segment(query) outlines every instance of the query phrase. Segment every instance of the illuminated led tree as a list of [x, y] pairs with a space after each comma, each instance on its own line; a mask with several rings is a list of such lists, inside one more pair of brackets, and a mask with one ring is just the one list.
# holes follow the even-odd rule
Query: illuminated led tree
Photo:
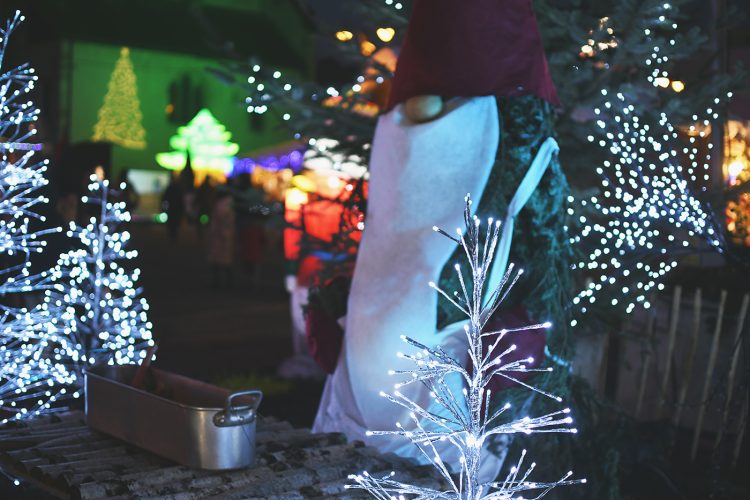
[[104, 102], [98, 113], [98, 121], [94, 128], [93, 141], [105, 141], [132, 149], [142, 149], [146, 147], [145, 131], [142, 124], [142, 116], [137, 91], [136, 79], [128, 48], [123, 47], [108, 85], [108, 89], [104, 98]]
[[178, 128], [177, 134], [170, 139], [170, 146], [176, 151], [157, 154], [156, 159], [160, 166], [170, 170], [180, 170], [185, 167], [187, 156], [189, 152], [192, 169], [215, 175], [224, 176], [232, 171], [233, 165], [233, 158], [239, 150], [239, 146], [231, 141], [232, 134], [206, 109], [202, 109], [187, 125]]
[[[402, 498], [429, 499], [491, 499], [540, 498], [557, 486], [585, 483], [585, 480], [570, 480], [571, 472], [554, 482], [537, 482], [528, 480], [536, 464], [527, 465], [525, 449], [504, 480], [485, 482], [480, 481], [480, 468], [486, 448], [493, 438], [502, 435], [542, 433], [576, 433], [576, 429], [567, 426], [573, 422], [568, 408], [538, 417], [509, 418], [510, 403], [494, 408], [489, 383], [493, 377], [501, 377], [560, 403], [561, 399], [518, 380], [519, 374], [552, 370], [529, 367], [534, 359], [508, 360], [516, 345], [498, 348], [507, 333], [551, 327], [549, 323], [493, 332], [484, 331], [488, 321], [498, 309], [522, 273], [510, 266], [498, 286], [485, 297], [485, 286], [489, 276], [500, 233], [500, 223], [489, 220], [486, 236], [482, 239], [479, 219], [470, 215], [470, 201], [468, 197], [465, 212], [466, 231], [458, 230], [458, 239], [439, 229], [434, 229], [459, 244], [465, 252], [472, 281], [466, 283], [460, 266], [455, 266], [462, 286], [460, 291], [449, 293], [429, 284], [468, 317], [468, 325], [464, 327], [470, 368], [441, 348], [431, 348], [404, 336], [403, 341], [418, 351], [414, 354], [398, 354], [414, 364], [414, 368], [390, 373], [405, 376], [405, 380], [395, 385], [396, 390], [393, 395], [382, 393], [385, 398], [409, 411], [413, 424], [409, 430], [398, 423], [395, 431], [369, 431], [368, 435], [391, 436], [409, 439], [433, 465], [442, 477], [446, 486], [441, 490], [401, 483], [395, 479], [395, 471], [383, 477], [375, 477], [366, 472], [349, 477], [356, 483], [347, 487], [362, 489], [381, 499]], [[423, 383], [429, 390], [433, 400], [429, 408], [422, 407], [400, 391], [401, 386]], [[447, 447], [455, 448], [460, 456], [458, 463], [446, 463], [441, 453]], [[461, 382], [458, 388], [450, 377], [457, 377]], [[498, 337], [487, 346], [485, 338]], [[532, 492], [533, 497], [521, 497], [525, 492]]]
[[[3, 262], [0, 272], [0, 296], [4, 297], [3, 304], [9, 304], [8, 295], [39, 290], [50, 285], [51, 273], [32, 275], [29, 271], [29, 258], [31, 254], [43, 251], [45, 244], [41, 235], [58, 230], [32, 231], [29, 226], [32, 220], [45, 221], [36, 211], [39, 205], [48, 201], [37, 192], [48, 182], [44, 177], [48, 161], [35, 159], [35, 152], [41, 149], [41, 145], [32, 141], [37, 131], [33, 125], [38, 119], [39, 111], [28, 97], [38, 78], [28, 63], [7, 70], [3, 66], [11, 34], [25, 18], [17, 11], [13, 18], [0, 27], [0, 252]], [[57, 344], [56, 331], [50, 327], [44, 306], [31, 310], [1, 306], [0, 311], [0, 423], [37, 414], [48, 409], [66, 390], [63, 386], [70, 381], [70, 375], [64, 365], [52, 355]]]
[[[595, 109], [600, 137], [588, 136], [589, 142], [597, 142], [608, 158], [596, 170], [601, 182], [598, 195], [580, 201], [568, 213], [576, 215], [580, 230], [570, 241], [584, 249], [584, 256], [573, 267], [593, 278], [573, 300], [576, 310], [572, 325], [601, 305], [607, 308], [621, 307], [629, 314], [640, 304], [650, 308], [649, 296], [655, 291], [664, 289], [663, 279], [687, 255], [711, 252], [725, 253], [727, 249], [721, 225], [701, 186], [709, 177], [712, 144], [703, 145], [707, 127], [720, 116], [715, 108], [707, 108], [704, 120], [694, 114], [686, 138], [682, 138], [666, 112], [661, 112], [655, 121], [647, 117], [654, 112], [643, 103], [641, 94], [612, 93], [602, 89], [603, 104]], [[663, 87], [670, 77], [665, 65], [669, 59], [656, 43], [648, 56], [648, 65], [653, 68], [647, 80], [654, 87]], [[722, 99], [715, 98], [712, 106], [721, 107]]]
[[36, 416], [53, 410], [53, 404], [71, 397], [76, 398], [80, 397], [80, 393], [71, 387], [76, 383], [77, 378], [64, 361], [66, 354], [71, 351], [68, 339], [57, 327], [54, 320], [59, 310], [50, 310], [45, 304], [31, 310], [4, 308], [0, 314], [0, 425], [12, 420]]
[[136, 285], [139, 275], [138, 269], [128, 273], [119, 263], [135, 258], [137, 251], [124, 249], [131, 238], [127, 231], [120, 230], [120, 226], [131, 220], [124, 202], [112, 202], [109, 198], [111, 193], [108, 181], [100, 181], [92, 177], [89, 196], [83, 198], [84, 203], [91, 203], [99, 208], [99, 216], [91, 218], [85, 228], [72, 224], [68, 235], [80, 241], [81, 248], [62, 255], [58, 262], [55, 287], [48, 291], [45, 302], [50, 311], [61, 311], [54, 317], [57, 327], [67, 339], [65, 352], [61, 356], [80, 378], [82, 368], [96, 363], [123, 364], [138, 362], [146, 356], [146, 349], [153, 345], [151, 325], [147, 318], [148, 304]]

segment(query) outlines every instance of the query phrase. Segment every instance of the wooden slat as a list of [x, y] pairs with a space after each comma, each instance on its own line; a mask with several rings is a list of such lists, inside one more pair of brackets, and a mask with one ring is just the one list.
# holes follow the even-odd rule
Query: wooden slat
[[685, 363], [685, 367], [681, 383], [676, 407], [672, 419], [672, 423], [675, 427], [679, 426], [682, 414], [684, 408], [692, 374], [693, 364], [697, 348], [699, 335], [701, 328], [702, 291], [699, 287], [695, 292], [693, 304], [693, 314], [692, 329], [689, 348]]
[[750, 294], [745, 294], [740, 309], [737, 326], [732, 346], [733, 352], [730, 365], [730, 369], [727, 378], [726, 390], [727, 388], [725, 403], [722, 414], [714, 445], [714, 449], [718, 448], [721, 442], [723, 436], [723, 432], [728, 420], [734, 388], [734, 381], [741, 351], [742, 351], [742, 336], [745, 320], [750, 302]]
[[[257, 460], [256, 467], [233, 471], [213, 471], [197, 470], [178, 465], [117, 440], [87, 429], [79, 412], [77, 423], [71, 425], [72, 419], [36, 421], [31, 425], [18, 424], [0, 430], [12, 442], [0, 454], [0, 467], [9, 474], [30, 482], [58, 498], [101, 499], [134, 498], [193, 499], [210, 497], [223, 498], [339, 498], [366, 498], [361, 492], [344, 492], [343, 485], [348, 475], [363, 470], [397, 470], [408, 474], [415, 470], [414, 477], [435, 482], [429, 473], [393, 455], [384, 455], [358, 442], [348, 443], [340, 433], [314, 434], [308, 430], [294, 428], [288, 423], [271, 419], [259, 419], [257, 433]], [[42, 436], [36, 436], [33, 431], [38, 428]]]
[[703, 421], [706, 409], [710, 387], [718, 353], [720, 336], [721, 335], [724, 312], [727, 296], [727, 292], [722, 290], [717, 316], [717, 320], [705, 375], [704, 382], [693, 439], [691, 450], [691, 460], [695, 460], [698, 448], [700, 435], [702, 431]]
[[732, 468], [736, 467], [739, 460], [741, 450], [743, 443], [744, 435], [747, 427], [748, 417], [750, 413], [750, 394], [746, 394], [740, 418], [739, 426], [732, 459]]
[[634, 416], [638, 418], [641, 412], [643, 399], [645, 394], [645, 390], [647, 385], [648, 375], [649, 369], [654, 347], [654, 338], [656, 314], [656, 307], [652, 307], [648, 314], [646, 337], [646, 350], [644, 354], [641, 368], [639, 388], [637, 398]]
[[664, 371], [660, 387], [659, 400], [657, 411], [657, 415], [661, 415], [667, 401], [668, 383], [672, 365], [672, 361], [676, 337], [677, 327], [678, 326], [681, 306], [681, 296], [682, 290], [681, 286], [676, 286], [674, 290], [672, 304], [668, 334], [668, 340]]

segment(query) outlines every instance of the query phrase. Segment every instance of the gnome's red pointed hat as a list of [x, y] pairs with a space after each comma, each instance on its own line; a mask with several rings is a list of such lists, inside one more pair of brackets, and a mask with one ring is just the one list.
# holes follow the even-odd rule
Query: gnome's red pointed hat
[[535, 95], [554, 104], [560, 104], [549, 71], [531, 0], [415, 0], [407, 34], [399, 57], [388, 105], [388, 110], [410, 98], [419, 95], [437, 95], [445, 97], [494, 95], [501, 96]]

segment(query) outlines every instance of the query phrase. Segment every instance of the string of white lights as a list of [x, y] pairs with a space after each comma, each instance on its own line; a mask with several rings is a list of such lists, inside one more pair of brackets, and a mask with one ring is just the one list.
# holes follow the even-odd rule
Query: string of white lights
[[32, 220], [43, 222], [45, 218], [37, 213], [37, 208], [48, 201], [38, 191], [48, 183], [44, 177], [48, 160], [36, 160], [35, 154], [42, 146], [33, 142], [37, 132], [34, 123], [38, 120], [39, 111], [27, 96], [34, 88], [37, 76], [28, 63], [6, 70], [3, 65], [11, 34], [25, 19], [18, 10], [0, 29], [0, 142], [0, 211], [0, 253], [3, 257], [4, 267], [0, 268], [0, 296], [6, 298], [0, 312], [0, 423], [35, 415], [49, 410], [58, 399], [68, 394], [67, 386], [72, 380], [65, 366], [52, 353], [66, 341], [59, 338], [44, 307], [7, 307], [13, 301], [7, 296], [36, 291], [49, 287], [52, 279], [52, 273], [31, 274], [29, 259], [32, 254], [42, 252], [45, 248], [44, 234], [60, 230], [56, 229], [34, 231], [29, 227]]
[[[517, 347], [497, 348], [509, 330], [494, 332], [484, 331], [486, 323], [497, 310], [522, 273], [510, 266], [500, 284], [485, 298], [484, 290], [500, 233], [500, 223], [489, 220], [485, 238], [480, 237], [480, 220], [470, 214], [471, 200], [467, 195], [465, 213], [466, 231], [458, 230], [458, 237], [454, 237], [439, 228], [434, 229], [459, 244], [465, 250], [471, 281], [466, 283], [461, 268], [456, 266], [462, 289], [453, 295], [429, 284], [469, 318], [468, 324], [464, 329], [470, 368], [440, 348], [430, 348], [407, 337], [401, 337], [411, 347], [418, 349], [417, 353], [397, 355], [414, 363], [414, 368], [390, 373], [405, 376], [405, 381], [396, 384], [394, 394], [381, 393], [383, 397], [409, 411], [412, 422], [408, 429], [398, 421], [394, 431], [369, 431], [368, 436], [397, 436], [409, 439], [433, 465], [443, 480], [445, 490], [408, 484], [395, 480], [395, 471], [382, 477], [375, 477], [366, 472], [350, 476], [354, 483], [346, 487], [361, 489], [380, 499], [402, 498], [512, 499], [519, 493], [530, 491], [540, 498], [556, 486], [585, 483], [585, 479], [571, 481], [572, 471], [555, 482], [541, 483], [529, 480], [536, 464], [525, 465], [525, 450], [504, 481], [481, 482], [480, 471], [487, 444], [498, 434], [575, 433], [568, 408], [538, 417], [525, 416], [520, 418], [509, 417], [510, 403], [495, 407], [488, 385], [493, 377], [502, 377], [530, 390], [559, 402], [560, 398], [519, 380], [519, 374], [551, 371], [551, 368], [531, 368], [534, 359], [508, 360], [509, 356]], [[416, 383], [425, 384], [433, 400], [429, 408], [421, 406], [402, 393], [400, 387]], [[458, 463], [445, 463], [440, 451], [441, 446], [455, 447], [459, 454]], [[445, 379], [450, 376], [459, 376], [464, 389], [455, 391]], [[549, 323], [513, 329], [520, 332], [551, 327]], [[497, 335], [488, 348], [482, 340]]]
[[[346, 160], [353, 161], [369, 148], [378, 107], [370, 98], [370, 91], [391, 77], [383, 62], [378, 62], [377, 52], [379, 47], [365, 38], [356, 37], [351, 31], [341, 30], [335, 34], [343, 51], [355, 50], [366, 59], [360, 73], [352, 81], [336, 86], [327, 86], [296, 79], [292, 76], [283, 74], [278, 68], [264, 66], [256, 61], [251, 64], [247, 84], [248, 95], [245, 99], [246, 109], [249, 114], [263, 115], [272, 112], [282, 120], [291, 124], [295, 139], [307, 141], [311, 152], [320, 157], [329, 157], [334, 154], [340, 155], [344, 150], [353, 155]], [[383, 19], [386, 25], [375, 30], [376, 35], [385, 48], [395, 38], [396, 28], [387, 27], [388, 19]], [[384, 17], [396, 17], [403, 23], [403, 12], [407, 4], [393, 0], [385, 0], [385, 11], [394, 11]], [[335, 139], [337, 144], [327, 150], [318, 146], [319, 139]], [[382, 10], [382, 6], [373, 0], [371, 8]], [[353, 148], [337, 147], [350, 142], [354, 144]]]
[[[711, 119], [719, 118], [717, 110], [709, 106], [702, 121], [697, 114], [692, 116], [693, 124], [688, 127], [686, 139], [682, 138], [666, 113], [660, 113], [656, 123], [650, 123], [636, 98], [602, 89], [603, 105], [594, 109], [601, 137], [597, 140], [592, 134], [587, 139], [598, 144], [609, 157], [596, 170], [600, 184], [598, 194], [587, 199], [568, 198], [572, 205], [567, 212], [576, 217], [579, 230], [571, 239], [571, 243], [589, 249], [588, 254], [572, 266], [593, 278], [572, 301], [576, 311], [570, 325], [576, 326], [583, 315], [589, 313], [598, 298], [608, 301], [607, 306], [623, 307], [626, 313], [632, 313], [638, 304], [649, 309], [651, 293], [665, 288], [663, 282], [667, 274], [674, 270], [682, 256], [704, 252], [725, 252], [723, 232], [709, 204], [699, 196], [701, 183], [708, 180], [712, 146], [704, 140]], [[644, 63], [655, 68], [647, 79], [656, 87], [666, 88], [670, 84], [669, 73], [661, 66], [669, 61], [656, 45]], [[676, 31], [678, 25], [669, 21], [665, 14], [671, 7], [665, 3], [658, 20]], [[717, 97], [713, 102], [717, 107], [723, 101]], [[646, 28], [643, 35], [651, 36], [651, 30]]]
[[[8, 71], [2, 69], [11, 34], [24, 19], [19, 10], [12, 19], [8, 20], [4, 28], [0, 28], [0, 142], [4, 145], [0, 149], [0, 239], [0, 253], [12, 256], [18, 255], [23, 256], [42, 251], [46, 243], [39, 238], [44, 233], [30, 232], [29, 225], [30, 219], [45, 220], [34, 210], [38, 205], [49, 201], [37, 191], [48, 183], [44, 176], [48, 164], [47, 160], [35, 161], [35, 153], [39, 144], [28, 144], [38, 131], [33, 124], [37, 121], [40, 113], [32, 101], [27, 100], [27, 94], [32, 91], [38, 78], [27, 62]], [[14, 276], [7, 276], [10, 270], [5, 268], [6, 282], [0, 286], [0, 293], [20, 291], [19, 282]], [[27, 266], [16, 263], [11, 269], [25, 276]]]
[[119, 263], [136, 257], [137, 252], [125, 250], [130, 237], [129, 232], [119, 230], [120, 225], [129, 222], [130, 216], [123, 202], [112, 202], [108, 180], [100, 181], [93, 177], [89, 187], [91, 195], [82, 200], [99, 207], [99, 216], [91, 218], [85, 228], [72, 224], [67, 234], [81, 243], [81, 247], [61, 255], [55, 268], [45, 274], [43, 303], [30, 309], [5, 309], [0, 319], [0, 412], [0, 423], [32, 416], [62, 408], [59, 403], [68, 398], [80, 398], [84, 369], [95, 364], [122, 364], [137, 363], [145, 357], [147, 349], [154, 343], [147, 315], [148, 304], [136, 286], [140, 271], [127, 272]]
[[68, 341], [50, 320], [47, 307], [41, 306], [29, 310], [5, 309], [0, 317], [0, 419], [0, 423], [4, 424], [11, 420], [32, 417], [51, 410], [56, 403], [69, 397], [78, 398], [80, 393], [70, 388], [77, 378], [68, 369], [61, 355], [67, 349]]
[[57, 326], [67, 338], [66, 352], [62, 354], [70, 368], [80, 377], [83, 368], [97, 363], [120, 364], [137, 363], [146, 356], [146, 350], [153, 345], [152, 326], [148, 319], [148, 303], [141, 295], [142, 290], [136, 286], [140, 273], [138, 269], [128, 272], [119, 264], [137, 257], [136, 250], [125, 250], [130, 238], [129, 232], [118, 229], [130, 221], [130, 214], [126, 209], [125, 202], [112, 202], [109, 182], [92, 177], [89, 187], [90, 194], [82, 200], [99, 208], [99, 216], [91, 218], [86, 226], [71, 225], [68, 235], [80, 241], [82, 248], [73, 250], [61, 255], [58, 262], [55, 287], [47, 291], [45, 301], [50, 311], [57, 311]]

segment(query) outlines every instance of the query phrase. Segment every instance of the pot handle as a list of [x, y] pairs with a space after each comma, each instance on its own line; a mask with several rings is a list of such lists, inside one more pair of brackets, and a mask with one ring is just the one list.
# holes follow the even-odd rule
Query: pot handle
[[[263, 398], [263, 393], [259, 390], [247, 390], [232, 393], [228, 396], [225, 409], [215, 414], [213, 418], [214, 424], [219, 427], [227, 427], [246, 424], [255, 420], [257, 410]], [[249, 408], [245, 406], [237, 407], [233, 405], [234, 399], [243, 396], [255, 396], [251, 405]]]

